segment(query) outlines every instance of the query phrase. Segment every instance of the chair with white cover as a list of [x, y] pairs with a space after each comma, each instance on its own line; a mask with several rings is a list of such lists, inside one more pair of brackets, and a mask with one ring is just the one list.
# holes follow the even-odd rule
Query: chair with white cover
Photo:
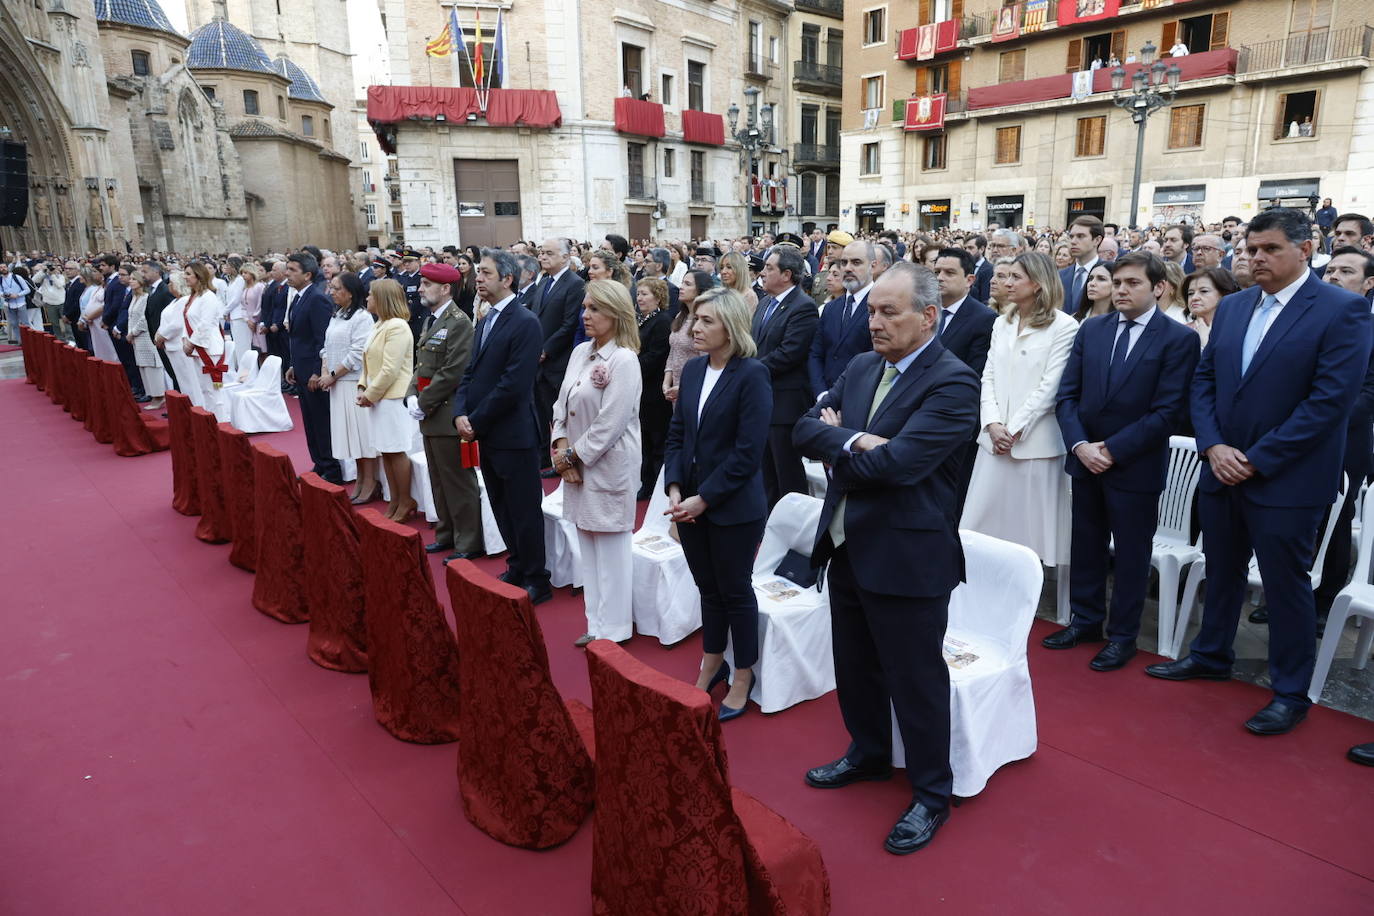
[[[434, 506], [431, 483], [428, 471], [427, 457], [424, 452], [422, 435], [419, 430], [419, 423], [415, 421], [411, 445], [407, 455], [411, 464], [411, 473], [410, 496], [416, 503], [417, 510], [432, 524], [438, 523], [438, 516]], [[391, 498], [387, 476], [383, 471], [380, 478], [383, 499], [389, 502]]]
[[[253, 385], [260, 368], [255, 353], [238, 361], [225, 374], [221, 391], [242, 390]], [[230, 357], [232, 347], [226, 353], [226, 365]]]
[[484, 541], [484, 550], [490, 557], [505, 552], [507, 548], [496, 521], [490, 504], [481, 470], [479, 468], [476, 473], [479, 493], [480, 507]]
[[803, 459], [804, 470], [807, 478], [809, 495], [823, 500], [828, 487], [828, 479], [824, 465], [820, 462], [813, 459]]
[[281, 358], [275, 355], [267, 357], [258, 370], [251, 384], [240, 385], [222, 392], [223, 399], [227, 404], [232, 425], [247, 433], [283, 432], [294, 428], [281, 389]]
[[544, 523], [546, 558], [546, 566], [550, 574], [550, 584], [554, 587], [574, 586], [581, 587], [582, 583], [579, 542], [576, 527], [563, 518], [563, 484], [561, 480], [556, 488], [544, 497], [542, 504]]
[[[954, 796], [965, 798], [981, 793], [991, 775], [1004, 764], [1031, 756], [1038, 746], [1036, 714], [1027, 657], [1027, 643], [1043, 585], [1043, 569], [1036, 554], [1024, 546], [963, 529], [960, 533], [965, 557], [966, 579], [951, 594], [944, 648], [950, 676], [951, 708], [951, 760]], [[905, 767], [905, 751], [893, 716], [893, 765]]]
[[1173, 435], [1170, 439], [1169, 461], [1165, 487], [1159, 498], [1157, 524], [1152, 546], [1151, 565], [1158, 571], [1158, 652], [1171, 658], [1177, 658], [1179, 647], [1175, 640], [1175, 620], [1178, 608], [1180, 575], [1183, 569], [1202, 559], [1201, 538], [1194, 542], [1190, 535], [1192, 505], [1197, 489], [1201, 463], [1194, 438]]
[[[1319, 645], [1309, 695], [1313, 703], [1319, 703], [1321, 695], [1347, 622], [1353, 617], [1361, 625], [1352, 661], [1355, 669], [1363, 670], [1367, 666], [1374, 643], [1374, 586], [1371, 582], [1371, 556], [1374, 552], [1374, 538], [1361, 538], [1351, 582], [1344, 587], [1333, 600], [1322, 639]], [[1360, 520], [1362, 530], [1374, 532], [1374, 501], [1364, 499]]]
[[[754, 566], [753, 583], [759, 607], [759, 658], [752, 671], [756, 684], [752, 696], [764, 713], [775, 712], [835, 690], [835, 682], [828, 586], [803, 588], [773, 572], [791, 550], [810, 557], [824, 501], [803, 494], [793, 493], [785, 495], [771, 511]], [[727, 649], [727, 659], [734, 665], [733, 646]]]
[[662, 645], [672, 645], [684, 639], [701, 626], [700, 595], [680, 545], [670, 534], [671, 523], [664, 514], [668, 506], [668, 497], [664, 490], [664, 472], [660, 471], [640, 528], [634, 534], [632, 542], [633, 580], [632, 602], [634, 627], [639, 633], [657, 637]]

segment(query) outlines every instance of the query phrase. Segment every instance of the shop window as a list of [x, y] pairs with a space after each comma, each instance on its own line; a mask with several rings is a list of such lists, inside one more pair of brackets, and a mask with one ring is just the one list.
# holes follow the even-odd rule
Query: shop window
[[243, 98], [243, 106], [245, 115], [255, 115], [259, 114], [259, 100], [258, 91], [247, 89], [242, 92]]
[[1106, 116], [1096, 116], [1077, 119], [1076, 128], [1075, 157], [1079, 158], [1100, 156], [1104, 155]]
[[883, 44], [886, 40], [885, 16], [886, 6], [863, 12], [863, 32], [865, 45]]
[[1013, 50], [999, 54], [999, 70], [998, 83], [1004, 83], [1018, 81], [1025, 79], [1025, 49]]
[[133, 74], [137, 76], [145, 76], [150, 75], [151, 69], [149, 52], [141, 50], [131, 50], [131, 62]]
[[862, 144], [861, 150], [861, 175], [876, 175], [880, 173], [880, 144], [876, 142]]
[[1168, 141], [1168, 149], [1185, 149], [1201, 147], [1202, 143], [1205, 105], [1178, 106], [1171, 108]]
[[1278, 101], [1278, 117], [1276, 122], [1274, 139], [1289, 139], [1315, 136], [1318, 93], [1313, 90], [1280, 94]]
[[946, 157], [947, 143], [947, 135], [941, 134], [925, 137], [924, 142], [922, 165], [923, 170], [941, 170], [947, 167]]
[[1021, 154], [1021, 125], [997, 128], [995, 140], [995, 164], [1011, 164], [1020, 162]]

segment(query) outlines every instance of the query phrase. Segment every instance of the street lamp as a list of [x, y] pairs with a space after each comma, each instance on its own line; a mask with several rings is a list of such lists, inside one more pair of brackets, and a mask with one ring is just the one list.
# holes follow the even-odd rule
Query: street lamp
[[1137, 139], [1129, 227], [1137, 228], [1145, 128], [1149, 115], [1172, 104], [1183, 72], [1177, 63], [1166, 64], [1157, 58], [1157, 48], [1148, 41], [1139, 54], [1140, 64], [1131, 75], [1131, 89], [1125, 92], [1127, 71], [1120, 65], [1111, 71], [1111, 88], [1116, 95], [1113, 100], [1116, 106], [1130, 112], [1132, 119], [1137, 126]]
[[[759, 88], [752, 86], [743, 91], [746, 97], [746, 119], [743, 128], [739, 126], [740, 107], [733, 101], [727, 110], [730, 133], [740, 147], [740, 162], [741, 170], [747, 178], [755, 174], [754, 157], [772, 143], [773, 125], [773, 104], [765, 104], [760, 108], [758, 104]], [[752, 225], [752, 198], [750, 192], [750, 183], [746, 180], [746, 232]]]

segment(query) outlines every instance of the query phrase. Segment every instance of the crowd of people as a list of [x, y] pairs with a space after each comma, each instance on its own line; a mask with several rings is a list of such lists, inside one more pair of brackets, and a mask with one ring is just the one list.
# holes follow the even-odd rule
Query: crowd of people
[[[503, 248], [330, 252], [313, 247], [259, 258], [168, 255], [6, 258], [0, 283], [9, 321], [44, 326], [126, 369], [135, 400], [158, 410], [167, 382], [216, 410], [227, 358], [283, 361], [283, 391], [296, 397], [315, 473], [342, 484], [344, 460], [354, 462], [353, 502], [377, 500], [385, 476], [392, 520], [412, 515], [410, 452], [419, 429], [438, 518], [428, 550], [451, 559], [484, 556], [477, 469], [508, 552], [502, 579], [548, 601], [541, 478], [561, 478], [563, 516], [578, 530], [588, 641], [631, 637], [631, 536], [638, 503], [659, 490], [702, 599], [701, 689], [729, 682], [718, 715], [728, 721], [747, 711], [760, 635], [751, 571], [770, 511], [786, 494], [809, 492], [803, 458], [824, 462], [829, 481], [810, 563], [828, 566], [838, 700], [853, 743], [840, 759], [806, 773], [810, 785], [829, 789], [891, 773], [890, 704], [906, 748], [913, 800], [886, 842], [899, 855], [925, 846], [948, 815], [950, 799], [948, 673], [940, 652], [950, 592], [962, 578], [961, 527], [1024, 545], [1068, 579], [1072, 622], [1042, 641], [1051, 650], [1103, 642], [1088, 665], [1099, 673], [1123, 669], [1135, 655], [1171, 435], [1192, 435], [1204, 461], [1197, 509], [1209, 573], [1201, 629], [1186, 657], [1145, 669], [1169, 680], [1228, 678], [1252, 552], [1264, 580], [1273, 700], [1245, 724], [1256, 735], [1285, 734], [1305, 717], [1320, 623], [1349, 576], [1353, 502], [1374, 461], [1374, 362], [1370, 362], [1374, 227], [1362, 214], [1338, 214], [1315, 226], [1302, 211], [1274, 209], [1197, 230], [1184, 223], [1130, 231], [1082, 215], [1062, 231], [814, 232], [687, 243], [553, 238]], [[1308, 569], [1329, 508], [1340, 515], [1315, 598]], [[1374, 745], [1360, 745], [1350, 758], [1374, 766]]]

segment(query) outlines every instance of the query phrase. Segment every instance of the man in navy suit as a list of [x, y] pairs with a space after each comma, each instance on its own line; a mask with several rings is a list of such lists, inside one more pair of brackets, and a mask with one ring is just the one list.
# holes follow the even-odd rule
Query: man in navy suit
[[[285, 278], [285, 260], [276, 260], [265, 265], [270, 281], [263, 294], [261, 312], [266, 330], [265, 335], [269, 354], [280, 357], [283, 365], [289, 367], [290, 361], [289, 345], [284, 324], [289, 287]], [[293, 386], [283, 378], [282, 391], [290, 391]]]
[[[514, 255], [498, 249], [484, 249], [476, 272], [477, 294], [492, 307], [475, 329], [474, 350], [453, 399], [454, 424], [461, 440], [478, 442], [484, 483], [497, 525], [508, 548], [507, 567], [500, 579], [525, 589], [535, 605], [552, 598], [545, 558], [540, 462], [548, 461], [547, 430], [540, 430], [534, 388], [546, 340], [539, 319], [530, 311], [516, 306], [515, 286], [521, 269]], [[543, 250], [557, 247], [550, 241]]]
[[988, 240], [984, 235], [975, 234], [966, 238], [963, 243], [964, 249], [973, 257], [975, 265], [975, 281], [970, 291], [974, 299], [986, 303], [990, 293], [990, 286], [994, 271], [994, 267], [986, 255]]
[[288, 290], [284, 321], [290, 352], [290, 365], [286, 374], [287, 381], [297, 389], [302, 421], [314, 472], [324, 479], [337, 484], [342, 483], [342, 468], [332, 453], [328, 391], [317, 388], [321, 369], [321, 357], [326, 329], [335, 307], [325, 292], [318, 263], [312, 255], [303, 252], [288, 256], [285, 268], [285, 277]]
[[[1069, 649], [1080, 643], [1101, 641], [1105, 627], [1110, 642], [1089, 662], [1094, 671], [1118, 670], [1134, 657], [1148, 583], [1159, 496], [1166, 483], [1170, 436], [1180, 427], [1187, 413], [1187, 391], [1200, 355], [1200, 336], [1156, 307], [1167, 279], [1163, 262], [1151, 253], [1141, 252], [1124, 255], [1113, 264], [1112, 301], [1118, 311], [1086, 320], [1076, 337], [1060, 383], [1056, 414], [1068, 450], [1065, 469], [1073, 479], [1070, 585], [1071, 625], [1045, 638], [1041, 644], [1050, 649]], [[1115, 545], [1115, 575], [1110, 618], [1106, 614], [1106, 587], [1111, 542]]]
[[939, 286], [929, 269], [901, 261], [882, 274], [867, 299], [874, 352], [856, 356], [840, 378], [795, 426], [795, 440], [802, 453], [831, 465], [832, 478], [820, 516], [811, 564], [827, 563], [838, 700], [851, 743], [843, 757], [807, 772], [806, 782], [816, 788], [838, 788], [860, 780], [885, 779], [891, 775], [891, 717], [895, 710], [914, 800], [887, 837], [885, 848], [893, 854], [910, 854], [928, 843], [948, 816], [951, 795], [949, 674], [942, 653], [950, 593], [964, 577], [964, 560], [958, 531], [957, 485], [961, 455], [979, 425], [980, 379], [938, 341]]
[[91, 344], [89, 331], [78, 326], [78, 322], [81, 318], [80, 301], [87, 285], [80, 277], [80, 265], [75, 260], [68, 260], [65, 265], [64, 271], [67, 281], [62, 315], [70, 327], [74, 340], [79, 348], [90, 351]]
[[1315, 533], [1340, 488], [1347, 422], [1367, 370], [1371, 346], [1371, 319], [1368, 303], [1357, 295], [1313, 279], [1306, 265], [1312, 249], [1310, 220], [1299, 211], [1276, 207], [1254, 217], [1244, 239], [1256, 287], [1224, 297], [1215, 313], [1211, 333], [1193, 382], [1191, 412], [1199, 452], [1206, 456], [1200, 479], [1200, 509], [1208, 576], [1202, 625], [1187, 658], [1146, 668], [1150, 675], [1172, 680], [1229, 678], [1234, 643], [1252, 549], [1263, 581], [1270, 618], [1270, 677], [1275, 699], [1244, 724], [1251, 732], [1267, 736], [1286, 733], [1305, 717], [1315, 657], [1315, 612], [1309, 569], [1314, 556]]
[[1183, 270], [1185, 275], [1194, 271], [1194, 262], [1191, 248], [1193, 243], [1194, 231], [1192, 227], [1185, 223], [1170, 224], [1166, 229], [1161, 239], [1161, 249], [1164, 259], [1178, 264]]
[[[997, 317], [995, 312], [971, 294], [977, 276], [974, 257], [965, 249], [945, 248], [937, 253], [935, 274], [940, 290], [941, 307], [938, 334], [944, 347], [960, 359], [981, 378], [986, 361], [993, 327]], [[962, 453], [958, 490], [960, 515], [966, 497], [977, 449], [976, 434]]]
[[807, 367], [819, 317], [816, 304], [799, 286], [803, 276], [804, 262], [799, 251], [791, 246], [779, 246], [766, 258], [762, 278], [767, 297], [760, 301], [755, 311], [751, 332], [757, 346], [757, 358], [768, 368], [773, 388], [773, 404], [768, 443], [764, 458], [765, 491], [770, 509], [788, 492], [807, 493], [808, 485], [801, 457], [793, 445], [792, 427], [816, 399]]
[[841, 266], [841, 280], [847, 294], [843, 297], [833, 300], [821, 314], [809, 353], [808, 368], [811, 387], [818, 395], [829, 389], [855, 355], [873, 349], [868, 329], [866, 299], [872, 287], [872, 272], [878, 246], [863, 240], [852, 243], [844, 249], [838, 261]]
[[543, 274], [536, 286], [531, 311], [538, 320], [542, 330], [542, 344], [538, 359], [538, 371], [535, 387], [535, 403], [538, 410], [539, 450], [538, 461], [548, 477], [554, 476], [549, 450], [553, 407], [565, 373], [577, 330], [585, 293], [585, 281], [569, 268], [568, 261], [571, 250], [568, 239], [552, 238], [539, 247], [538, 258]]
[[1076, 218], [1070, 223], [1067, 234], [1069, 251], [1074, 263], [1060, 270], [1060, 278], [1064, 291], [1064, 302], [1063, 309], [1071, 315], [1076, 313], [1081, 303], [1088, 276], [1100, 259], [1097, 247], [1104, 236], [1103, 222], [1095, 216], [1084, 215]]

